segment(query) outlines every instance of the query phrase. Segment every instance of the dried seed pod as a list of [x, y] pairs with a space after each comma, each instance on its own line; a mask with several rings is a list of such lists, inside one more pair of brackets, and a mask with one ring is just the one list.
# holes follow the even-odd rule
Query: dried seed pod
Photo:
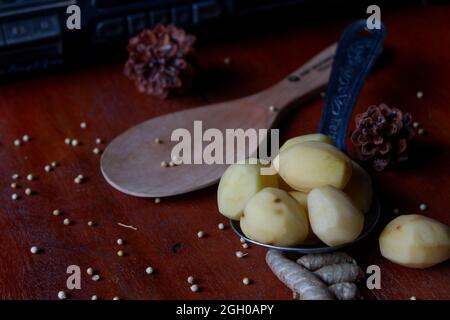
[[384, 104], [370, 106], [367, 111], [356, 116], [356, 128], [351, 135], [351, 141], [355, 146], [360, 160], [365, 161], [370, 161], [373, 167], [377, 171], [381, 171], [390, 165], [395, 165], [408, 159], [408, 152], [409, 141], [414, 135], [414, 131], [412, 117], [409, 113], [404, 113], [400, 110], [396, 108], [391, 108]]
[[186, 33], [183, 29], [178, 28], [173, 25], [165, 25], [158, 24], [152, 30], [146, 29], [134, 37], [130, 39], [127, 48], [129, 55], [128, 61], [125, 66], [124, 72], [127, 77], [134, 81], [139, 92], [155, 95], [165, 99], [171, 91], [179, 92], [191, 83], [194, 73], [193, 61], [195, 60], [193, 46], [195, 41], [195, 37]]

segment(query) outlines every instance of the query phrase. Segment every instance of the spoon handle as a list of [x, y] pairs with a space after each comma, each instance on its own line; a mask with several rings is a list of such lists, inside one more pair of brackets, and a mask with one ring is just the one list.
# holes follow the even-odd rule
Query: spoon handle
[[278, 117], [282, 111], [284, 112], [297, 105], [298, 102], [323, 89], [327, 84], [330, 76], [331, 68], [336, 49], [336, 42], [317, 54], [296, 70], [292, 72], [286, 77], [271, 87], [250, 97], [250, 100], [261, 107], [266, 108], [271, 105], [275, 107], [279, 112], [271, 116], [271, 121]]
[[370, 30], [366, 29], [366, 20], [358, 20], [350, 25], [343, 33], [338, 44], [326, 93], [325, 103], [320, 122], [319, 132], [327, 135], [331, 137], [338, 148], [344, 151], [346, 150], [346, 133], [356, 100], [364, 82], [376, 58], [382, 49], [385, 36], [385, 29], [382, 24], [380, 29], [376, 29]]

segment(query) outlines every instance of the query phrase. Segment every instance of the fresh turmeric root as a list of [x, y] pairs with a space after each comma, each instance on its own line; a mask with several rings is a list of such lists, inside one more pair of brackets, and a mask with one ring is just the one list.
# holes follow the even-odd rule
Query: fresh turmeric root
[[325, 254], [309, 254], [302, 257], [295, 263], [284, 256], [281, 252], [269, 250], [266, 255], [266, 262], [278, 278], [295, 293], [295, 297], [298, 297], [303, 300], [327, 300], [336, 298], [339, 300], [355, 300], [361, 298], [358, 288], [353, 282], [360, 280], [364, 275], [362, 270], [351, 257], [342, 252], [329, 253]]
[[332, 285], [328, 287], [331, 292], [335, 295], [338, 300], [356, 300], [361, 299], [361, 296], [359, 292], [358, 288], [354, 283], [344, 282], [342, 283], [337, 283]]
[[314, 270], [314, 274], [320, 278], [324, 282], [329, 285], [332, 285], [337, 283], [346, 282], [354, 282], [360, 280], [364, 275], [364, 274], [360, 267], [355, 264], [351, 263], [340, 263], [342, 264], [337, 264], [325, 266], [315, 271]]
[[314, 274], [292, 261], [288, 259], [280, 252], [273, 250], [269, 250], [266, 255], [266, 262], [276, 276], [288, 287], [299, 295], [301, 300], [333, 300], [334, 298], [332, 293], [323, 282], [318, 279]]
[[343, 263], [355, 263], [354, 259], [345, 253], [343, 252], [335, 252], [331, 253], [327, 253], [309, 254], [305, 255], [298, 259], [297, 258], [297, 263], [303, 266], [309, 270], [314, 271], [324, 266]]

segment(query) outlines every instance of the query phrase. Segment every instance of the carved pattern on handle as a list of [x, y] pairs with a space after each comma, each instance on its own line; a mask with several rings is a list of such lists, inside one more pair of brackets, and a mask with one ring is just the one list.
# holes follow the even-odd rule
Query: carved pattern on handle
[[342, 150], [346, 150], [346, 133], [356, 99], [365, 80], [377, 56], [380, 52], [383, 44], [385, 32], [384, 28], [377, 30], [365, 30], [365, 20], [360, 20], [349, 26], [345, 31], [338, 44], [338, 48], [335, 57], [327, 92], [324, 109], [322, 114], [319, 132], [329, 135], [333, 140], [338, 148]]

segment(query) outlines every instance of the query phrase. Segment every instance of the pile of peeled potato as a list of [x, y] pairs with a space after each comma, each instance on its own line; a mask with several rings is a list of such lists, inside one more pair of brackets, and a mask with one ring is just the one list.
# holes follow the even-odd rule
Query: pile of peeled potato
[[[246, 236], [258, 242], [279, 246], [293, 246], [319, 239], [328, 246], [337, 246], [354, 241], [363, 231], [365, 214], [370, 210], [373, 194], [371, 179], [367, 173], [344, 153], [335, 147], [329, 137], [321, 134], [311, 134], [293, 138], [285, 142], [271, 166], [277, 174], [261, 175], [262, 164], [251, 164], [247, 161], [230, 166], [222, 176], [218, 189], [218, 207], [221, 214], [233, 220], [240, 220], [240, 227]], [[411, 267], [426, 267], [444, 261], [450, 257], [450, 227], [429, 218], [403, 218], [393, 227], [391, 222], [383, 232], [380, 238], [380, 246], [382, 254], [391, 261]]]

